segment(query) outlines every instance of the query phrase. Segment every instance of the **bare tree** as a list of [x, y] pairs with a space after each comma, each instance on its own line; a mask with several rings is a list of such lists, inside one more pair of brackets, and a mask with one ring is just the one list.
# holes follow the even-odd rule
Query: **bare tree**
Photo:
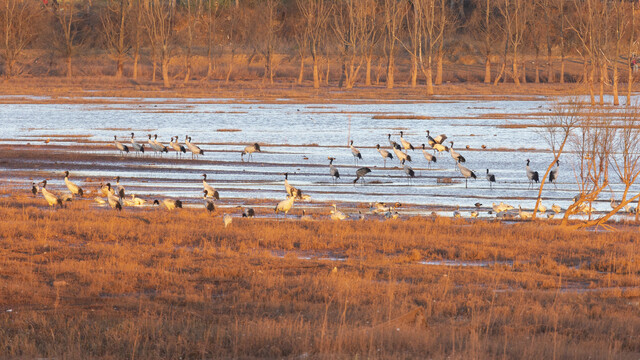
[[200, 10], [200, 1], [188, 0], [184, 0], [185, 4], [186, 13], [184, 19], [186, 23], [187, 40], [186, 41], [185, 68], [186, 68], [184, 80], [185, 85], [190, 80], [192, 71], [192, 53], [194, 34], [196, 24], [196, 20], [199, 16]]
[[205, 33], [207, 52], [207, 61], [208, 65], [206, 78], [209, 79], [213, 76], [214, 64], [214, 58], [215, 36], [219, 18], [221, 13], [219, 1], [215, 0], [205, 0], [206, 3], [201, 22], [205, 29]]
[[131, 40], [133, 52], [133, 70], [132, 77], [135, 81], [138, 76], [139, 70], [138, 68], [140, 56], [140, 52], [142, 45], [142, 41], [144, 21], [144, 15], [143, 0], [131, 0], [130, 4], [131, 6], [131, 13], [130, 20], [131, 27], [130, 31], [131, 35]]
[[333, 20], [333, 29], [339, 44], [342, 50], [343, 74], [341, 74], [347, 89], [352, 88], [355, 84], [360, 69], [364, 62], [363, 44], [362, 40], [365, 36], [366, 28], [366, 18], [367, 4], [366, 0], [343, 0], [341, 5], [336, 5]]
[[394, 88], [394, 78], [396, 47], [403, 15], [407, 8], [404, 0], [383, 0], [384, 27], [385, 31], [385, 55], [387, 62], [387, 82], [387, 88]]
[[281, 9], [282, 4], [280, 0], [262, 0], [257, 6], [255, 19], [257, 28], [252, 37], [254, 48], [261, 54], [264, 59], [264, 74], [263, 79], [273, 83], [276, 49], [279, 43], [279, 32], [282, 28], [283, 16]]
[[520, 85], [518, 69], [519, 57], [519, 50], [524, 38], [527, 27], [527, 20], [530, 10], [530, 3], [526, 0], [503, 0], [499, 8], [504, 20], [504, 27], [506, 35], [512, 51], [512, 77], [516, 85]]
[[155, 70], [156, 57], [159, 52], [163, 82], [164, 87], [170, 87], [169, 69], [169, 65], [172, 54], [173, 28], [174, 8], [169, 4], [162, 0], [149, 0], [148, 6], [145, 13], [146, 30], [150, 41], [154, 62], [154, 70], [153, 77], [155, 80]]
[[37, 29], [33, 24], [41, 15], [41, 9], [31, 2], [26, 0], [4, 0], [4, 5], [0, 10], [0, 16], [2, 40], [4, 47], [2, 52], [0, 53], [5, 65], [4, 77], [9, 78], [14, 74], [17, 61], [18, 61], [26, 47], [33, 41], [38, 34]]
[[[438, 48], [437, 55], [436, 74], [435, 85], [441, 85], [443, 81], [443, 65], [444, 51], [445, 31], [448, 25], [450, 16], [447, 16], [448, 12], [445, 5], [445, 0], [440, 0], [439, 12], [437, 28], [438, 28]], [[463, 17], [465, 12], [461, 11]]]
[[102, 14], [101, 19], [106, 44], [116, 62], [116, 70], [115, 77], [119, 79], [123, 74], [124, 62], [129, 46], [125, 41], [126, 37], [126, 27], [127, 9], [129, 6], [129, 0], [109, 0], [105, 10]]
[[66, 76], [70, 78], [72, 75], [72, 57], [74, 53], [76, 45], [76, 37], [78, 33], [78, 30], [76, 25], [79, 20], [77, 17], [78, 10], [75, 1], [71, 0], [62, 4], [55, 9], [55, 16], [59, 24], [57, 36], [58, 47], [65, 59], [66, 65]]
[[303, 49], [308, 46], [309, 51], [311, 55], [313, 63], [313, 82], [316, 89], [320, 87], [319, 62], [321, 41], [325, 35], [328, 21], [332, 10], [332, 5], [326, 0], [296, 0], [298, 8], [304, 20], [304, 26], [302, 32], [305, 41], [300, 41], [299, 46]]
[[632, 58], [634, 54], [633, 51], [635, 43], [635, 6], [635, 2], [631, 2], [631, 10], [630, 31], [628, 49], [627, 56], [628, 78], [628, 82], [627, 101], [626, 105], [631, 107], [631, 98], [633, 79], [633, 73]]
[[549, 117], [544, 117], [541, 121], [542, 135], [549, 146], [554, 156], [554, 160], [550, 163], [541, 179], [536, 202], [533, 214], [533, 219], [535, 219], [541, 201], [543, 189], [550, 172], [561, 156], [567, 143], [572, 133], [580, 121], [581, 103], [575, 99], [571, 99], [566, 105], [556, 101], [553, 107], [553, 115]]
[[236, 2], [236, 6], [226, 8], [222, 16], [224, 20], [222, 24], [224, 32], [224, 38], [228, 41], [224, 42], [229, 53], [230, 57], [225, 77], [225, 83], [229, 83], [233, 72], [236, 57], [239, 50], [246, 40], [247, 27], [245, 23], [246, 19], [242, 8], [238, 7]]

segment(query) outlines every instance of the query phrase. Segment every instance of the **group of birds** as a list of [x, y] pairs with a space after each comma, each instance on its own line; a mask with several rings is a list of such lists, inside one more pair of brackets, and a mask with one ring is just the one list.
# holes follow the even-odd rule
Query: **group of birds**
[[[177, 156], [181, 156], [189, 151], [193, 158], [204, 155], [204, 151], [192, 142], [191, 136], [185, 135], [184, 144], [180, 144], [178, 136], [172, 137], [168, 147], [160, 142], [157, 135], [148, 134], [147, 144], [138, 143], [135, 138], [135, 134], [131, 133], [128, 145], [122, 142], [114, 135], [114, 145], [123, 155], [132, 152], [138, 155], [145, 154], [145, 144], [156, 154], [168, 153], [170, 149], [174, 150]], [[429, 166], [437, 162], [436, 153], [448, 152], [456, 164], [458, 169], [465, 179], [465, 188], [469, 178], [477, 178], [473, 171], [462, 165], [467, 159], [454, 149], [454, 142], [449, 140], [449, 146], [444, 146], [447, 136], [442, 134], [433, 138], [427, 129], [426, 144], [421, 144], [422, 153]], [[101, 185], [99, 191], [100, 195], [95, 200], [100, 204], [108, 204], [112, 209], [121, 210], [125, 206], [143, 206], [148, 204], [146, 200], [137, 197], [134, 193], [130, 199], [126, 198], [124, 188], [120, 183], [120, 178], [116, 177], [115, 187], [108, 183]], [[377, 144], [376, 149], [383, 159], [385, 169], [387, 159], [394, 159], [394, 155], [399, 160], [406, 175], [411, 179], [415, 177], [415, 171], [406, 163], [413, 161], [408, 151], [416, 149], [404, 136], [404, 132], [400, 131], [399, 143], [391, 139], [391, 134], [387, 134], [391, 152]], [[32, 191], [35, 196], [39, 191], [50, 206], [64, 206], [64, 202], [72, 200], [74, 196], [84, 196], [84, 190], [69, 179], [69, 171], [64, 171], [64, 181], [70, 193], [58, 195], [46, 189], [47, 181], [45, 180], [37, 184], [33, 183]], [[289, 173], [283, 173], [286, 198], [278, 203], [274, 209], [277, 218], [279, 214], [287, 215], [294, 205], [295, 201], [310, 199], [309, 195], [303, 194], [301, 190], [289, 184]], [[219, 192], [207, 182], [207, 174], [202, 174], [204, 208], [211, 213], [216, 210], [216, 200], [220, 199]], [[389, 206], [383, 203], [377, 203], [370, 206], [372, 214], [383, 214], [388, 218], [398, 218], [397, 210], [398, 203]], [[182, 201], [175, 199], [165, 199], [161, 202], [155, 199], [151, 205], [163, 205], [168, 211], [183, 207]], [[250, 162], [254, 153], [263, 151], [257, 142], [245, 147], [241, 154], [241, 160], [247, 155]], [[335, 157], [328, 157], [330, 175], [335, 183], [341, 177], [338, 168], [334, 165]], [[365, 176], [372, 172], [368, 166], [356, 169], [354, 183], [360, 181], [364, 182]], [[526, 172], [531, 185], [539, 180], [539, 173], [530, 169], [530, 160], [527, 159]], [[341, 220], [349, 218], [334, 204], [330, 214], [332, 219]], [[349, 146], [356, 164], [363, 159], [362, 154], [355, 146], [352, 139]], [[555, 184], [558, 174], [559, 160], [549, 174], [549, 181]], [[497, 214], [514, 208], [501, 203], [492, 207]], [[496, 177], [487, 169], [486, 176], [491, 188], [496, 181]], [[255, 211], [251, 208], [244, 208], [242, 217], [255, 217]], [[225, 214], [225, 225], [230, 224], [231, 218]], [[302, 219], [311, 218], [303, 211]], [[527, 217], [524, 213], [520, 209], [521, 217]]]

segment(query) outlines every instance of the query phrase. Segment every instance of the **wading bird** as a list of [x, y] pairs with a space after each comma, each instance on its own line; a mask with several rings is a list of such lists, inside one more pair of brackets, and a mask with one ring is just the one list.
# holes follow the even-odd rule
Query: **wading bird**
[[185, 138], [185, 145], [186, 143], [188, 149], [191, 151], [192, 155], [192, 159], [194, 159], [195, 156], [200, 155], [204, 155], [204, 151], [199, 147], [191, 143], [192, 138], [187, 135]]
[[452, 141], [450, 141], [450, 146], [449, 151], [451, 156], [456, 162], [461, 163], [465, 163], [466, 161], [466, 160], [463, 156], [453, 149], [454, 142]]
[[158, 151], [162, 154], [164, 151], [164, 153], [168, 153], [168, 148], [161, 143], [157, 140], [158, 136], [157, 134], [154, 134], [154, 138], [153, 143], [158, 147]]
[[294, 197], [297, 199], [302, 199], [303, 197], [301, 190], [298, 189], [290, 185], [288, 181], [288, 172], [283, 175], [285, 176], [285, 180], [284, 184], [285, 186], [285, 190], [288, 196]]
[[557, 187], [556, 181], [558, 176], [559, 168], [559, 160], [556, 160], [556, 166], [550, 171], [549, 176], [549, 181], [555, 185]]
[[431, 167], [431, 162], [435, 163], [437, 162], [437, 158], [433, 155], [429, 153], [428, 152], [425, 146], [425, 144], [422, 144], [422, 152], [425, 159], [427, 160], [429, 168]]
[[181, 158], [182, 154], [180, 153], [186, 153], [186, 148], [183, 146], [179, 144], [179, 141], [177, 135], [175, 138], [175, 143], [174, 141], [174, 137], [171, 138], [170, 145], [176, 152], [176, 157], [180, 156]]
[[242, 217], [247, 218], [254, 218], [255, 216], [255, 210], [252, 208], [244, 208], [242, 215]]
[[527, 176], [529, 180], [530, 188], [533, 186], [533, 182], [539, 182], [539, 173], [536, 171], [532, 171], [530, 167], [530, 161], [528, 158], [526, 161], [526, 170]]
[[408, 176], [409, 180], [410, 183], [411, 181], [411, 179], [415, 177], [415, 173], [413, 169], [409, 166], [405, 164], [404, 159], [402, 162], [404, 173]]
[[207, 176], [206, 174], [202, 174], [203, 178], [203, 187], [207, 192], [207, 196], [215, 199], [218, 200], [220, 199], [218, 191], [206, 182]]
[[215, 204], [213, 200], [209, 198], [208, 197], [208, 190], [204, 189], [206, 190], [203, 190], [203, 197], [205, 209], [210, 213], [212, 213], [214, 210], [215, 212]]
[[471, 170], [463, 166], [458, 162], [457, 165], [461, 173], [465, 178], [465, 188], [467, 188], [468, 177], [469, 178], [477, 179], [475, 173]]
[[248, 155], [248, 160], [249, 162], [252, 158], [252, 154], [255, 152], [261, 152], [261, 149], [259, 144], [258, 143], [254, 143], [254, 144], [246, 146], [241, 154], [241, 158], [243, 162], [244, 160], [243, 156], [246, 155]]
[[532, 213], [531, 212], [527, 212], [523, 211], [522, 210], [521, 206], [519, 206], [519, 215], [522, 220], [526, 220], [531, 218], [532, 217]]
[[114, 136], [114, 143], [116, 148], [120, 151], [120, 155], [123, 155], [123, 153], [129, 153], [129, 149], [128, 146], [124, 145], [117, 140], [117, 136]]
[[353, 181], [354, 184], [356, 184], [359, 179], [362, 179], [363, 184], [365, 181], [364, 177], [371, 172], [371, 169], [367, 167], [361, 167], [363, 168], [359, 168], [356, 172], [356, 177]]
[[52, 192], [51, 192], [46, 189], [47, 181], [45, 180], [41, 182], [42, 186], [40, 190], [40, 191], [50, 207], [55, 207], [53, 206], [59, 205], [61, 208], [64, 207], [62, 198]]
[[120, 184], [120, 178], [118, 175], [115, 179], [116, 181], [116, 185], [117, 193], [120, 198], [124, 198], [125, 196], [125, 191], [124, 187]]
[[81, 198], [83, 195], [83, 189], [81, 188], [77, 185], [69, 180], [69, 171], [65, 171], [65, 175], [64, 180], [67, 187], [71, 193], [71, 194], [80, 196]]
[[400, 131], [400, 140], [405, 152], [409, 150], [414, 150], [414, 148], [412, 144], [404, 139], [403, 136], [403, 131]]
[[492, 189], [492, 184], [496, 182], [495, 174], [489, 173], [489, 169], [488, 168], [486, 171], [486, 178], [490, 183], [490, 189]]
[[182, 203], [180, 200], [168, 199], [164, 199], [162, 203], [169, 211], [173, 210], [177, 208], [182, 208]]
[[407, 154], [402, 152], [399, 146], [393, 148], [393, 151], [400, 162], [407, 161], [411, 162], [412, 161], [411, 156]]
[[277, 204], [274, 210], [277, 218], [278, 214], [279, 213], [284, 213], [286, 217], [288, 212], [292, 208], [296, 198], [293, 196], [289, 196], [288, 198], [282, 201]]
[[386, 169], [386, 158], [393, 159], [393, 155], [386, 150], [385, 149], [381, 149], [379, 144], [377, 144], [376, 147], [378, 151], [382, 157], [384, 162], [384, 166]]
[[231, 215], [229, 214], [225, 214], [223, 215], [223, 219], [224, 227], [226, 228], [230, 225], [231, 225], [233, 219]]
[[336, 159], [332, 157], [328, 157], [329, 162], [330, 161], [329, 165], [330, 169], [330, 175], [332, 176], [334, 183], [340, 178], [340, 175], [338, 169], [333, 165], [333, 161]]
[[358, 159], [362, 160], [362, 156], [360, 152], [360, 151], [353, 146], [353, 140], [351, 140], [350, 143], [350, 148], [356, 164], [357, 166], [358, 160]]
[[144, 154], [144, 152], [145, 150], [143, 145], [137, 143], [134, 139], [134, 134], [132, 131], [131, 136], [131, 144], [133, 149], [136, 153], [137, 154], [139, 153]]

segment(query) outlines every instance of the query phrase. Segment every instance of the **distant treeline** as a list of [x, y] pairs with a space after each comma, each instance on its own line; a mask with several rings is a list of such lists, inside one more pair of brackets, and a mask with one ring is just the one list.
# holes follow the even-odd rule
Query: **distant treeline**
[[[140, 67], [149, 66], [152, 79], [158, 74], [167, 87], [173, 82], [200, 79], [231, 80], [245, 68], [259, 64], [263, 81], [272, 82], [280, 76], [322, 87], [331, 78], [344, 88], [381, 82], [391, 89], [398, 73], [413, 86], [425, 85], [427, 93], [433, 94], [435, 85], [443, 83], [443, 64], [485, 64], [475, 80], [487, 83], [534, 81], [539, 82], [585, 81], [593, 91], [594, 83], [612, 86], [615, 93], [621, 73], [626, 77], [635, 60], [636, 36], [635, 1], [617, 0], [83, 0], [1, 0], [0, 13], [2, 72], [7, 78], [19, 74], [69, 76], [91, 73], [97, 59], [111, 62], [111, 69], [103, 74], [136, 79], [141, 75]], [[579, 76], [567, 76], [565, 66], [567, 57], [578, 58], [584, 64]], [[283, 63], [300, 65], [291, 73], [282, 73], [278, 69]]]

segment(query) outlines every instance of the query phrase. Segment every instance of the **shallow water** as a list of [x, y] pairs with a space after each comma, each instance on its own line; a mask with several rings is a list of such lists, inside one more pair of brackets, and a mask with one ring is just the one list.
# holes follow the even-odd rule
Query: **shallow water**
[[[197, 203], [202, 193], [201, 173], [208, 173], [208, 182], [218, 189], [223, 201], [233, 199], [235, 205], [245, 199], [266, 199], [275, 202], [284, 198], [283, 173], [288, 171], [290, 183], [311, 196], [313, 201], [332, 203], [400, 202], [448, 215], [453, 207], [460, 206], [465, 217], [477, 201], [483, 204], [480, 216], [486, 217], [492, 203], [501, 201], [528, 209], [534, 207], [537, 191], [530, 190], [525, 171], [525, 159], [532, 159], [532, 168], [542, 173], [552, 158], [539, 131], [525, 126], [533, 124], [550, 111], [547, 99], [524, 101], [516, 97], [496, 97], [496, 100], [483, 100], [380, 103], [364, 100], [355, 104], [311, 104], [242, 102], [214, 99], [121, 99], [100, 98], [106, 103], [66, 104], [5, 104], [0, 107], [0, 120], [3, 125], [2, 145], [42, 144], [43, 139], [51, 138], [50, 146], [69, 150], [69, 161], [65, 163], [48, 162], [38, 171], [23, 171], [22, 176], [11, 178], [13, 184], [28, 187], [31, 177], [47, 176], [53, 189], [64, 189], [61, 172], [68, 169], [77, 183], [87, 178], [111, 179], [119, 175], [127, 190], [142, 196], [171, 196]], [[148, 149], [147, 156], [134, 163], [122, 158], [112, 145], [114, 134], [126, 145], [132, 132], [136, 133], [137, 142], [146, 144], [147, 134], [158, 134], [158, 138], [167, 146], [171, 136], [179, 136], [181, 143], [187, 133], [205, 152], [204, 161], [192, 160], [189, 153], [178, 162], [158, 161]], [[455, 142], [455, 148], [468, 160], [464, 165], [476, 172], [478, 179], [469, 181], [467, 188], [449, 153], [436, 154], [438, 161], [429, 168], [419, 146], [426, 141], [426, 129], [434, 136], [443, 133]], [[571, 168], [571, 155], [563, 157], [557, 186], [549, 185], [543, 195], [547, 208], [555, 203], [566, 209], [578, 191]], [[396, 159], [387, 161], [387, 168], [383, 168], [383, 160], [375, 148], [376, 143], [388, 149], [387, 133], [398, 143], [400, 129], [417, 150], [409, 152], [416, 177], [409, 181]], [[75, 152], [106, 154], [113, 157], [105, 163], [84, 163], [72, 161]], [[252, 162], [241, 162], [240, 153], [245, 145], [259, 141], [264, 152], [254, 154]], [[355, 171], [363, 165], [373, 170], [366, 178], [366, 184], [354, 186]], [[341, 177], [335, 185], [329, 175], [328, 156], [335, 157]], [[356, 166], [347, 143], [351, 138], [364, 157]], [[484, 175], [487, 168], [497, 177], [497, 183], [492, 191]], [[610, 193], [595, 205], [595, 210], [608, 210]], [[424, 117], [429, 119], [391, 119], [392, 115]], [[13, 164], [0, 164], [3, 170], [13, 170]], [[172, 150], [164, 159], [174, 159], [176, 154]], [[439, 183], [442, 178], [451, 178], [453, 183]], [[614, 185], [611, 189], [618, 194], [622, 187]]]

